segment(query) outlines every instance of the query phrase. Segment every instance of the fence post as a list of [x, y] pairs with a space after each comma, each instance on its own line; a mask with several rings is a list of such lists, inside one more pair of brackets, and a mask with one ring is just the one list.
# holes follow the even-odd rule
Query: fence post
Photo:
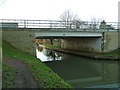
[[24, 20], [24, 28], [26, 28], [26, 20]]
[[52, 20], [50, 20], [50, 28], [52, 28]]

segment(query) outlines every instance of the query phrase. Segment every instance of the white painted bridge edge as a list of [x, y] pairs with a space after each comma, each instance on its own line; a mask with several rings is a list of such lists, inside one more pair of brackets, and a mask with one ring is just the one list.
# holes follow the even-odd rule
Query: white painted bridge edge
[[55, 32], [42, 31], [40, 32], [35, 32], [35, 37], [102, 37], [102, 32], [57, 32], [59, 31]]

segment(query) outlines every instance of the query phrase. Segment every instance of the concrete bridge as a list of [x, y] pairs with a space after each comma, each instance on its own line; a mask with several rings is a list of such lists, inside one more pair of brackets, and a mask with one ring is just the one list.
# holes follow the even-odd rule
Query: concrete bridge
[[[36, 37], [38, 39], [42, 38], [43, 39], [48, 38], [46, 39], [53, 38], [61, 38], [62, 40], [62, 42], [61, 47], [65, 49], [81, 51], [94, 52], [108, 52], [117, 48], [118, 48], [118, 33], [120, 30], [120, 29], [117, 29], [117, 27], [118, 23], [113, 23], [113, 26], [110, 22], [110, 24], [102, 25], [100, 23], [95, 26], [91, 23], [87, 24], [84, 22], [80, 22], [83, 24], [79, 24], [79, 28], [78, 29], [78, 24], [76, 28], [76, 24], [72, 22], [67, 22], [67, 26], [66, 23], [66, 22], [59, 21], [45, 20], [12, 20], [14, 19], [6, 20], [7, 19], [3, 20], [3, 18], [1, 22], [3, 38], [2, 39], [9, 42], [10, 44], [16, 48], [20, 49], [33, 55], [35, 55], [35, 41]], [[42, 22], [42, 23], [39, 22], [43, 21]]]

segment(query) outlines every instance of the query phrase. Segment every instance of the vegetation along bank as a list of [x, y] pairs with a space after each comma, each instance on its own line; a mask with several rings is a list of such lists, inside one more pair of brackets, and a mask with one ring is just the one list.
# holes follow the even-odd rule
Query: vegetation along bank
[[[55, 73], [48, 67], [38, 59], [34, 56], [32, 56], [26, 53], [14, 48], [9, 45], [9, 43], [5, 42], [2, 43], [3, 53], [3, 65], [2, 63], [3, 67], [2, 66], [3, 74], [3, 85], [2, 83], [3, 88], [17, 88], [15, 83], [16, 79], [16, 78], [20, 78], [18, 77], [16, 77], [19, 72], [17, 70], [21, 69], [19, 68], [16, 69], [14, 66], [16, 66], [10, 63], [13, 62], [18, 63], [19, 66], [28, 68], [30, 72], [33, 77], [33, 78], [37, 84], [37, 87], [40, 88], [74, 88], [69, 84], [67, 83]], [[8, 63], [5, 62], [6, 58], [7, 58]], [[31, 81], [28, 82], [31, 83]], [[11, 62], [9, 61], [11, 60]]]

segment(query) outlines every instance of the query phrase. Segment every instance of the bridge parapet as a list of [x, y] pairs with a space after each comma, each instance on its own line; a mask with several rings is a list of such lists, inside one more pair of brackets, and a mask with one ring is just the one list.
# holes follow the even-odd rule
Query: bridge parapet
[[111, 29], [107, 30], [108, 29], [95, 29], [97, 30], [91, 29], [85, 29], [71, 28], [19, 28], [20, 31], [31, 31], [35, 32], [46, 31], [51, 31], [56, 32], [56, 31], [60, 32], [59, 31], [64, 32], [68, 31], [66, 32], [75, 32], [73, 31], [78, 32], [112, 32], [110, 31], [115, 32], [113, 31], [117, 32], [120, 31], [120, 30], [114, 29], [115, 30]]
[[[18, 28], [25, 28], [23, 29], [32, 28], [30, 29], [34, 28], [35, 31], [35, 29], [38, 30], [38, 28], [44, 29], [43, 28], [47, 29], [50, 28], [48, 29], [52, 28], [56, 28], [58, 30], [66, 29], [67, 30], [71, 30], [75, 29], [79, 31], [82, 30], [86, 31], [87, 30], [92, 30], [90, 31], [95, 30], [118, 30], [118, 24], [119, 26], [118, 22], [93, 22], [79, 21], [80, 22], [76, 21], [69, 21], [65, 22], [67, 21], [55, 20], [29, 20], [13, 19], [1, 19], [0, 22], [1, 23], [0, 26], [1, 27], [6, 28], [12, 29], [13, 27], [13, 23], [18, 25]], [[9, 24], [4, 24], [6, 23], [7, 23]], [[3, 23], [4, 25], [4, 27], [3, 27]]]

